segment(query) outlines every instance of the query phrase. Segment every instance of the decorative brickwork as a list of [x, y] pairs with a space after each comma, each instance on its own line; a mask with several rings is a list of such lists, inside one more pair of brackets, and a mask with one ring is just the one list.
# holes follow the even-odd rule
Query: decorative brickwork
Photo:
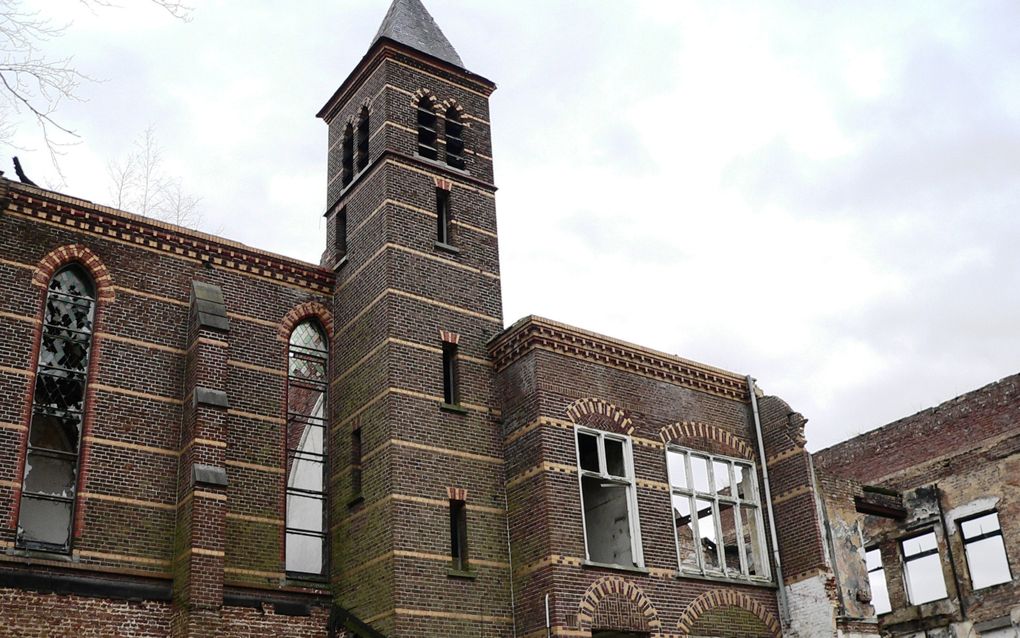
[[588, 587], [578, 608], [577, 619], [579, 629], [590, 631], [594, 629], [607, 630], [647, 632], [659, 630], [662, 626], [655, 608], [641, 589], [632, 582], [617, 576], [607, 576], [597, 580]]
[[464, 488], [452, 487], [447, 487], [448, 499], [453, 500], [466, 501], [468, 497], [468, 490]]
[[612, 404], [597, 398], [583, 398], [573, 402], [567, 407], [566, 412], [570, 419], [575, 423], [589, 425], [618, 431], [628, 434], [632, 434], [634, 430], [633, 423], [623, 410]]
[[457, 345], [460, 340], [460, 336], [458, 333], [442, 330], [439, 331], [440, 339], [443, 343], [448, 343], [453, 345]]
[[[730, 607], [748, 612], [760, 621], [767, 633], [755, 632], [753, 626], [741, 631], [741, 638], [745, 636], [759, 638], [773, 637], [778, 638], [781, 634], [781, 625], [775, 616], [759, 602], [738, 591], [727, 589], [715, 589], [706, 592], [697, 597], [686, 609], [677, 624], [677, 628], [682, 635], [701, 635], [694, 630], [699, 620], [715, 610]], [[737, 636], [737, 631], [732, 631], [724, 634], [728, 636]]]
[[448, 191], [448, 192], [452, 190], [453, 184], [451, 180], [437, 176], [434, 179], [435, 186], [441, 190]]
[[107, 268], [99, 258], [88, 248], [79, 244], [71, 244], [56, 249], [47, 254], [39, 263], [34, 271], [32, 281], [33, 285], [46, 288], [54, 275], [62, 267], [72, 262], [81, 263], [90, 272], [96, 286], [98, 300], [102, 302], [112, 302], [115, 298], [113, 280]]
[[327, 337], [332, 341], [333, 333], [333, 315], [323, 304], [316, 302], [307, 302], [299, 305], [290, 310], [281, 321], [277, 333], [277, 338], [282, 341], [288, 342], [295, 326], [308, 317], [315, 317], [326, 332]]
[[682, 422], [669, 425], [662, 428], [658, 434], [663, 443], [672, 443], [697, 450], [721, 454], [750, 460], [754, 460], [755, 456], [754, 450], [748, 441], [727, 431], [713, 425], [699, 422]]

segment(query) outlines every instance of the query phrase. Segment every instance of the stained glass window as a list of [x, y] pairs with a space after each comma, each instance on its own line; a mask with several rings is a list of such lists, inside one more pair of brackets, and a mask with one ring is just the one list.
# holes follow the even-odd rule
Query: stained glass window
[[84, 416], [88, 364], [92, 341], [95, 300], [95, 289], [89, 276], [76, 264], [60, 270], [50, 281], [45, 306], [34, 393], [17, 536], [19, 546], [50, 551], [67, 551], [70, 546], [71, 523], [75, 498], [82, 424]]
[[325, 537], [324, 476], [326, 458], [324, 445], [328, 374], [327, 362], [328, 348], [326, 337], [314, 321], [309, 320], [298, 325], [291, 334], [289, 352], [287, 425], [286, 571], [318, 575], [323, 573]]

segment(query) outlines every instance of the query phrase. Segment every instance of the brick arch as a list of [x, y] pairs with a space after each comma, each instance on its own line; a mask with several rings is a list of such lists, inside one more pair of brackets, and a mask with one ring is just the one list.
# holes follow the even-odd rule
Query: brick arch
[[301, 321], [310, 317], [315, 317], [326, 332], [327, 339], [332, 342], [333, 330], [333, 319], [330, 311], [319, 302], [305, 302], [291, 309], [280, 322], [277, 336], [280, 341], [289, 342], [292, 331]]
[[632, 434], [634, 430], [633, 422], [622, 409], [606, 401], [596, 398], [582, 398], [574, 401], [567, 407], [566, 412], [572, 422], [580, 424], [590, 424], [618, 430], [627, 434]]
[[451, 108], [457, 111], [461, 115], [465, 115], [465, 110], [456, 100], [451, 98], [452, 99], [447, 99], [442, 102], [442, 105], [444, 113]]
[[438, 110], [441, 105], [435, 95], [429, 89], [418, 89], [413, 95], [412, 106], [416, 107], [422, 98], [428, 98], [431, 106], [434, 111]]
[[654, 605], [637, 585], [619, 576], [605, 576], [592, 583], [585, 593], [579, 605], [577, 619], [579, 629], [589, 631], [596, 629], [610, 629], [628, 631], [648, 632], [661, 630], [662, 625]]
[[664, 444], [674, 442], [689, 447], [698, 447], [691, 445], [691, 440], [707, 442], [710, 447], [717, 447], [721, 450], [705, 450], [709, 451], [720, 451], [739, 458], [753, 461], [755, 457], [754, 449], [747, 440], [714, 425], [698, 422], [688, 422], [684, 421], [668, 425], [660, 429], [659, 435]]
[[689, 636], [697, 620], [711, 610], [729, 607], [735, 607], [751, 614], [760, 620], [772, 637], [781, 638], [781, 627], [779, 622], [776, 618], [764, 605], [743, 593], [726, 589], [715, 589], [703, 593], [688, 605], [678, 621], [677, 628], [682, 636]]
[[71, 263], [79, 263], [89, 272], [94, 281], [98, 301], [111, 302], [115, 300], [115, 294], [112, 277], [100, 258], [88, 248], [79, 244], [70, 244], [58, 248], [50, 252], [38, 262], [33, 274], [32, 284], [42, 288], [47, 289], [52, 278], [60, 269]]

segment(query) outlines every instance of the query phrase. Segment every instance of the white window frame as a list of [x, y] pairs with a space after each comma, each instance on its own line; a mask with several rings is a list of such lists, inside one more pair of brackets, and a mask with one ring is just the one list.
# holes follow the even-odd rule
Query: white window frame
[[[578, 475], [579, 505], [581, 513], [586, 562], [599, 565], [605, 564], [591, 560], [588, 544], [587, 523], [584, 510], [584, 496], [582, 480], [585, 477], [594, 478], [626, 486], [631, 542], [631, 548], [634, 565], [617, 565], [621, 567], [644, 569], [643, 551], [642, 547], [632, 450], [631, 437], [575, 425], [574, 429], [575, 459]], [[598, 441], [599, 472], [582, 469], [578, 441], [579, 432], [597, 437]], [[622, 442], [626, 478], [608, 474], [605, 453], [605, 439]]]
[[[764, 527], [764, 520], [756, 465], [750, 460], [708, 453], [667, 443], [665, 454], [666, 467], [670, 498], [669, 502], [670, 524], [673, 530], [675, 555], [680, 573], [700, 576], [762, 582], [773, 582]], [[711, 501], [713, 510], [712, 518], [717, 539], [723, 539], [721, 519], [719, 512], [719, 501], [733, 505], [735, 530], [743, 530], [741, 506], [753, 507], [757, 512], [755, 528], [760, 549], [760, 569], [762, 575], [748, 575], [747, 558], [742, 533], [737, 533], [740, 570], [734, 571], [728, 567], [720, 550], [718, 556], [719, 570], [706, 568], [700, 547], [695, 552], [697, 569], [684, 565], [680, 552], [680, 542], [673, 509], [673, 496], [682, 496], [688, 498], [696, 544], [701, 537], [699, 526], [700, 522], [696, 514], [696, 500]], [[692, 466], [689, 460], [691, 456], [705, 459], [708, 467], [709, 492], [695, 491]], [[716, 491], [713, 461], [727, 463], [732, 496], [721, 496]], [[736, 463], [749, 468], [751, 479], [751, 499], [739, 497], [733, 469]], [[685, 481], [686, 487], [679, 487], [671, 472], [669, 458], [670, 453], [684, 455]]]

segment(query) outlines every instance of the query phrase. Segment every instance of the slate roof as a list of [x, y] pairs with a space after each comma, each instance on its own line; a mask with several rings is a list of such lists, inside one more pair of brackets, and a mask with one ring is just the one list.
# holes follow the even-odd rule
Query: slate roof
[[459, 67], [465, 68], [461, 58], [429, 13], [420, 0], [393, 0], [391, 5], [374, 40], [373, 44], [381, 38], [385, 37]]

